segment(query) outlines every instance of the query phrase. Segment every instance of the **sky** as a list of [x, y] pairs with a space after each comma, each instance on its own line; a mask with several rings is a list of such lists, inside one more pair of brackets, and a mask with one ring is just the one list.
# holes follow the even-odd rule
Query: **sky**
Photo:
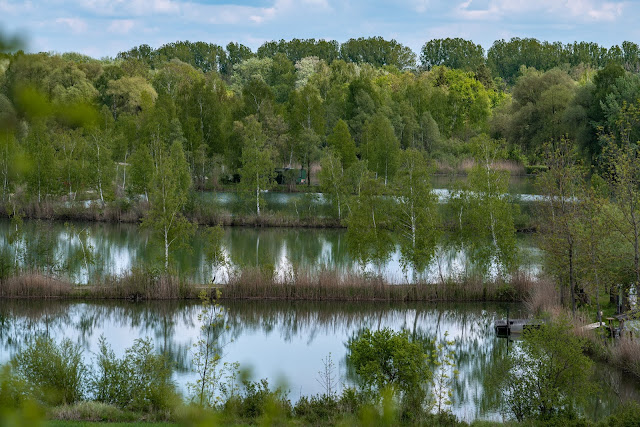
[[410, 47], [418, 54], [425, 42], [435, 38], [458, 37], [472, 40], [488, 49], [495, 40], [517, 37], [534, 37], [540, 40], [568, 42], [579, 41], [592, 41], [608, 47], [626, 40], [640, 42], [640, 26], [636, 23], [640, 13], [640, 0], [619, 1], [575, 0], [403, 0], [394, 1], [374, 0], [220, 0], [0, 0], [0, 31], [6, 35], [20, 34], [27, 39], [27, 52], [77, 52], [97, 58], [111, 56], [141, 44], [147, 44], [155, 48], [178, 40], [205, 41], [225, 46], [230, 41], [239, 42], [255, 50], [265, 41], [298, 38], [334, 39], [342, 43], [350, 38], [377, 36], [392, 39]]

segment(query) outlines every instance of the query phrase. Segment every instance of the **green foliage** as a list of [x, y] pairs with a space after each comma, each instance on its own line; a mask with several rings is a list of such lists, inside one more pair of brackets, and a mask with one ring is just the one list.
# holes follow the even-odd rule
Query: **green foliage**
[[398, 156], [400, 150], [399, 143], [394, 133], [393, 127], [389, 119], [380, 112], [369, 119], [365, 124], [363, 135], [363, 142], [361, 148], [361, 157], [366, 160], [370, 170], [376, 174], [376, 178], [381, 178], [386, 186], [387, 182], [391, 180], [396, 172]]
[[458, 38], [448, 38], [444, 39], [434, 39], [427, 42], [422, 48], [420, 58], [423, 68], [430, 69], [435, 66], [445, 66], [449, 68], [462, 69], [468, 71], [475, 71], [485, 62], [484, 57], [484, 50], [481, 45], [476, 45], [471, 41]]
[[509, 354], [507, 365], [508, 373], [504, 376], [502, 386], [505, 407], [510, 414], [519, 421], [533, 418], [544, 420], [557, 416], [570, 416], [575, 413], [577, 404], [587, 398], [595, 389], [591, 379], [593, 363], [583, 352], [584, 346], [583, 339], [572, 334], [570, 323], [565, 319], [554, 323], [544, 324], [537, 328], [527, 329], [523, 335], [523, 340], [517, 343], [517, 348]]
[[395, 40], [386, 41], [381, 37], [376, 37], [364, 38], [363, 37], [356, 39], [350, 39], [340, 46], [340, 58], [358, 63], [367, 63], [378, 67], [387, 66], [392, 66], [398, 69], [410, 68], [415, 65], [415, 54], [407, 47], [399, 43]]
[[397, 332], [386, 328], [381, 330], [373, 331], [365, 329], [349, 340], [347, 346], [348, 352], [347, 361], [357, 375], [360, 388], [364, 393], [374, 396], [379, 396], [387, 387], [400, 397], [406, 407], [421, 408], [425, 401], [426, 395], [425, 387], [430, 382], [432, 375], [428, 365], [428, 356], [424, 354], [422, 345], [410, 339], [408, 331]]
[[538, 190], [545, 198], [546, 203], [538, 205], [540, 222], [540, 246], [549, 255], [545, 257], [545, 269], [558, 280], [564, 299], [564, 289], [570, 289], [572, 309], [576, 308], [575, 297], [577, 249], [578, 229], [580, 217], [581, 205], [579, 201], [585, 198], [584, 187], [583, 171], [577, 160], [575, 150], [570, 141], [563, 139], [556, 144], [547, 144], [546, 149], [546, 163], [548, 170], [538, 176], [536, 182]]
[[50, 338], [38, 336], [25, 348], [20, 351], [12, 360], [12, 364], [18, 377], [29, 385], [31, 394], [44, 403], [51, 405], [70, 404], [82, 400], [86, 392], [87, 369], [83, 361], [81, 347], [67, 339], [57, 344]]
[[458, 374], [456, 367], [455, 353], [449, 349], [456, 343], [453, 341], [448, 341], [448, 332], [445, 332], [444, 339], [436, 344], [431, 356], [434, 365], [433, 384], [432, 392], [434, 409], [437, 414], [450, 413], [450, 408], [452, 401], [454, 382]]
[[256, 207], [256, 214], [260, 216], [261, 208], [264, 204], [262, 192], [271, 188], [275, 175], [272, 150], [266, 144], [266, 137], [263, 132], [260, 124], [254, 117], [250, 117], [247, 121], [244, 127], [243, 145], [242, 152], [240, 173], [241, 181], [241, 188], [247, 198], [253, 199]]
[[202, 303], [202, 309], [197, 318], [201, 323], [199, 339], [193, 344], [192, 355], [192, 361], [197, 377], [196, 382], [187, 385], [190, 392], [192, 401], [203, 407], [217, 407], [222, 403], [223, 391], [235, 395], [235, 381], [238, 374], [239, 363], [221, 363], [223, 349], [227, 344], [221, 340], [226, 329], [224, 321], [224, 309], [216, 303], [212, 303], [206, 292], [202, 291], [199, 297]]
[[267, 379], [263, 379], [258, 382], [254, 382], [247, 380], [242, 381], [242, 391], [232, 396], [224, 403], [223, 410], [227, 415], [233, 415], [242, 419], [259, 420], [265, 423], [281, 422], [291, 416], [292, 412], [292, 407], [290, 402], [286, 397], [286, 393], [281, 387], [271, 391]]
[[485, 135], [481, 135], [472, 141], [475, 163], [468, 177], [468, 185], [463, 189], [453, 194], [449, 203], [458, 215], [459, 226], [456, 237], [467, 249], [469, 255], [478, 268], [481, 275], [485, 276], [493, 264], [496, 268], [499, 276], [511, 272], [516, 264], [517, 256], [514, 221], [514, 206], [507, 200], [509, 172], [498, 168], [496, 162], [504, 156], [502, 142], [493, 140]]
[[437, 205], [438, 201], [437, 197], [431, 190], [429, 169], [423, 154], [413, 148], [401, 153], [399, 170], [394, 183], [394, 194], [396, 198], [395, 211], [396, 225], [399, 229], [400, 235], [400, 248], [402, 256], [401, 261], [405, 269], [409, 266], [421, 272], [430, 262], [433, 258], [440, 235]]
[[194, 231], [194, 227], [184, 216], [182, 211], [187, 201], [188, 191], [191, 186], [191, 178], [181, 142], [177, 138], [171, 145], [169, 150], [160, 155], [157, 160], [157, 167], [152, 180], [151, 191], [149, 195], [150, 209], [142, 225], [150, 228], [158, 239], [163, 243], [164, 255], [164, 267], [166, 272], [169, 267], [170, 248], [175, 244], [183, 243]]
[[351, 199], [349, 203], [349, 214], [346, 220], [349, 250], [360, 263], [363, 269], [370, 261], [380, 265], [387, 260], [393, 247], [393, 243], [389, 227], [391, 211], [391, 201], [382, 197], [382, 185], [368, 170], [361, 170], [357, 182], [357, 193]]
[[320, 187], [324, 197], [328, 199], [334, 208], [338, 220], [342, 220], [345, 214], [345, 208], [348, 196], [348, 188], [345, 178], [344, 169], [335, 151], [329, 149], [324, 152], [321, 161], [321, 170], [319, 174]]
[[97, 369], [91, 381], [91, 387], [96, 401], [115, 405], [120, 408], [136, 411], [160, 411], [169, 409], [174, 405], [176, 397], [175, 386], [171, 379], [173, 370], [168, 359], [162, 355], [155, 354], [153, 345], [150, 339], [138, 339], [134, 341], [134, 345], [126, 350], [124, 358], [118, 359], [103, 337], [101, 337], [96, 362]]
[[356, 155], [356, 148], [355, 143], [351, 135], [347, 124], [344, 120], [340, 119], [336, 124], [331, 133], [327, 138], [327, 145], [335, 151], [339, 157], [343, 169], [348, 169], [357, 160]]

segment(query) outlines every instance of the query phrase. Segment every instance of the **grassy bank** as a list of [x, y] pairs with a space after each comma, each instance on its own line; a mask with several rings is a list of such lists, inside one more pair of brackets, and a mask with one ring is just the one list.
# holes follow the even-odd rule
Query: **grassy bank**
[[120, 299], [143, 300], [195, 299], [202, 290], [207, 290], [213, 295], [218, 288], [224, 299], [234, 300], [247, 299], [327, 301], [380, 301], [393, 302], [404, 301], [447, 302], [470, 301], [523, 301], [536, 285], [535, 281], [522, 274], [515, 274], [510, 282], [491, 281], [469, 278], [450, 279], [435, 283], [422, 282], [396, 285], [385, 282], [381, 277], [342, 273], [336, 271], [302, 272], [282, 280], [275, 279], [272, 272], [251, 268], [247, 268], [232, 274], [227, 284], [214, 286], [194, 283], [169, 275], [158, 275], [142, 270], [135, 270], [123, 276], [107, 277], [91, 285], [74, 285], [58, 278], [37, 273], [26, 273], [4, 279], [0, 283], [0, 298], [57, 298], [80, 299]]

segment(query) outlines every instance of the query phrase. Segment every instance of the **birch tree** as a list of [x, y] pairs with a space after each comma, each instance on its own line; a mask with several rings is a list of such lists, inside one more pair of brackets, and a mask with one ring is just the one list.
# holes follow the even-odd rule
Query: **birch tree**
[[165, 272], [169, 270], [170, 249], [177, 244], [185, 242], [194, 232], [194, 226], [183, 216], [183, 209], [187, 201], [188, 192], [191, 186], [191, 180], [187, 163], [182, 145], [179, 141], [174, 141], [171, 146], [169, 152], [158, 159], [158, 168], [153, 177], [151, 189], [149, 196], [150, 208], [148, 215], [143, 224], [151, 228], [163, 243]]
[[409, 149], [401, 154], [399, 170], [395, 181], [396, 211], [396, 223], [399, 233], [403, 268], [410, 266], [419, 271], [427, 266], [434, 255], [440, 232], [438, 226], [437, 196], [432, 192], [429, 180], [430, 176], [428, 165], [422, 153], [414, 149]]
[[248, 118], [244, 126], [243, 139], [243, 145], [241, 158], [240, 179], [241, 177], [240, 187], [244, 194], [255, 202], [256, 214], [260, 216], [264, 203], [262, 192], [271, 188], [275, 175], [273, 152], [271, 148], [266, 146], [266, 136], [262, 130], [261, 124], [253, 116]]

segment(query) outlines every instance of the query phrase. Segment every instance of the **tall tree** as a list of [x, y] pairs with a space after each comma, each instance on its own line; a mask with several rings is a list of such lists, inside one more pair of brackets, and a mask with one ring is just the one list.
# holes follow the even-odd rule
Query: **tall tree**
[[434, 254], [440, 233], [438, 226], [438, 197], [432, 192], [429, 180], [430, 176], [428, 165], [422, 153], [414, 149], [405, 150], [400, 156], [399, 167], [394, 183], [394, 194], [397, 200], [396, 209], [396, 225], [399, 229], [400, 243], [403, 264], [405, 268], [411, 266], [416, 272], [420, 272], [428, 265]]
[[363, 159], [367, 160], [370, 170], [383, 180], [385, 186], [395, 173], [397, 166], [397, 160], [400, 150], [399, 143], [395, 135], [393, 127], [389, 119], [383, 113], [377, 113], [371, 119], [366, 122], [363, 137], [363, 144], [361, 148], [361, 154]]
[[188, 164], [180, 141], [174, 141], [167, 152], [160, 156], [157, 169], [153, 177], [151, 190], [149, 195], [150, 209], [147, 216], [142, 223], [146, 226], [150, 227], [163, 243], [164, 255], [164, 264], [165, 272], [169, 270], [170, 249], [176, 244], [184, 243], [193, 233], [195, 227], [183, 216], [183, 210], [186, 203], [191, 182]]
[[349, 131], [348, 125], [344, 120], [340, 119], [336, 124], [331, 133], [327, 138], [327, 145], [334, 150], [339, 157], [343, 169], [348, 169], [353, 163], [357, 161], [355, 143]]
[[439, 66], [443, 65], [450, 68], [461, 69], [468, 71], [476, 71], [479, 67], [485, 63], [484, 54], [484, 50], [481, 45], [477, 45], [471, 41], [458, 38], [447, 38], [445, 39], [435, 39], [431, 40], [424, 45], [421, 52], [420, 59], [423, 67], [428, 70], [435, 66]]
[[539, 205], [540, 246], [547, 254], [545, 261], [548, 272], [555, 277], [560, 285], [562, 303], [565, 303], [565, 289], [569, 288], [572, 311], [576, 310], [576, 256], [578, 233], [578, 221], [581, 210], [580, 202], [583, 198], [583, 172], [578, 162], [575, 150], [571, 141], [566, 139], [561, 139], [557, 144], [548, 144], [546, 148], [545, 161], [548, 170], [539, 176], [537, 180], [538, 191], [543, 195], [544, 199]]
[[320, 187], [323, 194], [328, 197], [332, 204], [336, 208], [338, 221], [343, 219], [347, 196], [347, 187], [345, 179], [344, 169], [339, 157], [332, 148], [328, 148], [324, 152], [320, 163], [321, 167], [319, 174]]
[[264, 204], [262, 192], [271, 188], [275, 174], [272, 149], [266, 145], [266, 136], [263, 131], [260, 123], [252, 115], [246, 119], [243, 130], [243, 142], [241, 159], [240, 176], [241, 180], [240, 185], [244, 193], [255, 202], [257, 216], [261, 214], [261, 208]]
[[[612, 222], [624, 238], [633, 246], [633, 278], [636, 288], [640, 286], [640, 149], [637, 142], [630, 139], [632, 130], [640, 125], [640, 106], [632, 105], [624, 108], [618, 122], [620, 129], [618, 135], [608, 135], [604, 138], [609, 141], [605, 148], [604, 156], [606, 160], [608, 181], [613, 193], [613, 199], [620, 213], [619, 220]], [[622, 290], [623, 294], [623, 310], [627, 310], [629, 306], [628, 296], [631, 283], [625, 283]]]

